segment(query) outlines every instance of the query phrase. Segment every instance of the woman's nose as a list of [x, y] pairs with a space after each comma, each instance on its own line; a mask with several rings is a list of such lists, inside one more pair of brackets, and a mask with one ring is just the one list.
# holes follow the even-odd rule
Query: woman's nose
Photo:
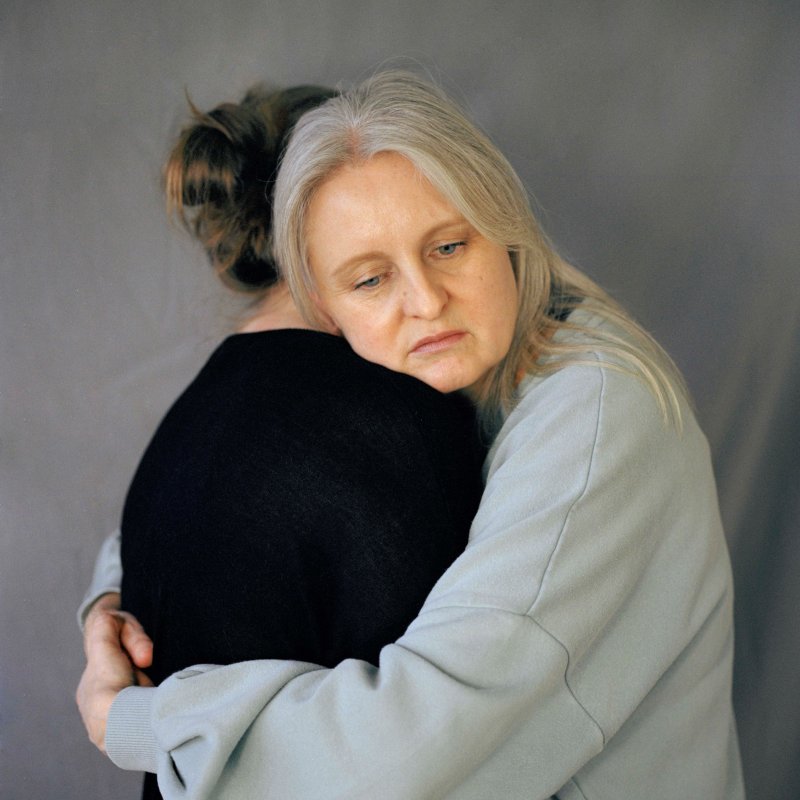
[[428, 319], [434, 319], [439, 316], [448, 301], [448, 292], [437, 276], [423, 266], [421, 266], [408, 272], [402, 286], [402, 296], [403, 310], [406, 315]]

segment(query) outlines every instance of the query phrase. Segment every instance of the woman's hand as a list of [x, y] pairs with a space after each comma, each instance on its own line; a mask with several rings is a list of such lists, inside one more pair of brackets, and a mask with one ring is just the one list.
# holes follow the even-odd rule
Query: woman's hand
[[133, 685], [152, 686], [151, 680], [141, 671], [152, 663], [152, 643], [140, 624], [133, 615], [119, 610], [120, 598], [119, 593], [109, 593], [100, 598], [88, 614], [84, 628], [84, 646], [87, 662], [76, 693], [76, 701], [90, 739], [103, 753], [107, 718], [112, 703], [121, 690]]

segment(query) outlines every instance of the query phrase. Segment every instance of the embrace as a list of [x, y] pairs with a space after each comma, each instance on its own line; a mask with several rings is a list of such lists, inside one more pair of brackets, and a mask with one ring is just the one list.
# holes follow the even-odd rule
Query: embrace
[[226, 284], [254, 293], [251, 313], [214, 354], [159, 427], [131, 484], [119, 533], [106, 541], [83, 609], [87, 665], [76, 697], [91, 740], [121, 768], [145, 771], [145, 798], [563, 798], [744, 798], [732, 704], [732, 581], [708, 449], [675, 366], [655, 341], [602, 288], [558, 255], [534, 219], [524, 187], [505, 157], [442, 91], [409, 73], [384, 72], [347, 91], [300, 87], [281, 91], [252, 90], [240, 102], [193, 114], [165, 169], [168, 203], [199, 240]]

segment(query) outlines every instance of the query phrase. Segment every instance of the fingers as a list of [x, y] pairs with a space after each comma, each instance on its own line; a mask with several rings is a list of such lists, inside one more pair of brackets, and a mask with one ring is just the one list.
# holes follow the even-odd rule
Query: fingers
[[121, 600], [121, 596], [119, 592], [107, 592], [99, 597], [92, 606], [90, 613], [96, 610], [100, 611], [113, 610], [117, 610], [120, 608]]
[[136, 685], [146, 687], [153, 687], [154, 685], [150, 678], [142, 671], [137, 668], [134, 672], [134, 677]]
[[120, 633], [120, 641], [123, 647], [127, 652], [136, 667], [145, 668], [152, 664], [153, 643], [137, 619], [132, 615], [126, 612], [118, 612], [122, 618], [123, 622]]
[[118, 596], [110, 595], [98, 602], [87, 617], [84, 632], [84, 645], [87, 663], [76, 692], [76, 701], [90, 740], [104, 753], [104, 746], [106, 722], [111, 705], [118, 692], [131, 685], [148, 686], [154, 685], [141, 669], [150, 665], [152, 661], [152, 643], [137, 619], [129, 613], [118, 610]]
[[125, 654], [136, 667], [145, 668], [152, 664], [152, 642], [137, 619], [130, 613], [118, 610], [114, 607], [105, 608], [98, 606], [93, 609], [86, 621], [84, 633], [84, 648], [88, 659], [93, 651], [103, 651], [107, 654], [113, 649]]
[[121, 624], [116, 611], [112, 610], [94, 609], [87, 618], [84, 630], [84, 648], [87, 659], [91, 658], [94, 651], [105, 648], [112, 647], [115, 640], [119, 649], [119, 640]]

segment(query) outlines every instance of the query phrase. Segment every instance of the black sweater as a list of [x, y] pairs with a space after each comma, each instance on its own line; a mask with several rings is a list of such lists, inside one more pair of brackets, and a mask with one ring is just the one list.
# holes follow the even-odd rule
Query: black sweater
[[122, 520], [123, 607], [135, 613], [154, 640], [154, 662], [149, 676], [157, 683], [175, 671], [197, 663], [224, 664], [259, 658], [298, 659], [331, 666], [350, 656], [377, 663], [380, 647], [398, 638], [417, 613], [434, 582], [462, 550], [481, 494], [480, 465], [484, 454], [477, 441], [473, 410], [461, 396], [440, 394], [416, 380], [361, 360], [341, 338], [309, 331], [287, 330], [229, 336], [164, 418], [140, 463], [127, 497]]

